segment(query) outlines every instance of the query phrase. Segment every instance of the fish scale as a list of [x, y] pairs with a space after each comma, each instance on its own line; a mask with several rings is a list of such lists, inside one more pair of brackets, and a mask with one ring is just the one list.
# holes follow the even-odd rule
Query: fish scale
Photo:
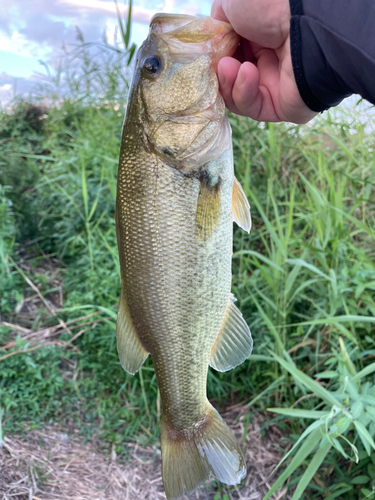
[[[237, 484], [245, 474], [245, 463], [239, 445], [217, 412], [207, 400], [206, 385], [208, 365], [222, 372], [241, 363], [251, 353], [252, 341], [250, 332], [230, 293], [233, 219], [246, 230], [250, 230], [250, 216], [248, 203], [242, 189], [234, 177], [230, 130], [213, 66], [216, 51], [223, 55], [234, 50], [238, 38], [229, 25], [204, 18], [158, 15], [151, 23], [150, 35], [139, 50], [124, 124], [119, 165], [116, 211], [116, 223], [122, 283], [116, 334], [121, 365], [130, 373], [135, 373], [150, 353], [153, 362], [162, 404], [161, 435], [163, 482], [168, 499], [175, 499], [191, 491], [208, 477], [213, 476], [227, 484]], [[188, 50], [192, 42], [195, 51], [192, 56]], [[196, 36], [205, 42], [193, 43]], [[171, 29], [175, 20], [179, 29]]]
[[[196, 207], [200, 184], [198, 179], [191, 179], [167, 167], [155, 156], [152, 161], [140, 150], [137, 155], [128, 154], [120, 160], [118, 206], [121, 233], [126, 235], [124, 246], [119, 249], [124, 258], [124, 269], [123, 282], [127, 304], [133, 312], [132, 318], [142, 344], [152, 354], [164, 411], [178, 429], [183, 429], [205, 413], [206, 405], [206, 379], [211, 347], [215, 340], [224, 316], [230, 290], [231, 275], [230, 260], [220, 258], [223, 252], [229, 255], [232, 244], [231, 232], [232, 220], [231, 196], [232, 188], [230, 180], [234, 172], [226, 171], [228, 179], [222, 180], [223, 202], [221, 220], [210, 243], [210, 249], [196, 238], [195, 218], [190, 215]], [[135, 188], [141, 183], [142, 189]]]

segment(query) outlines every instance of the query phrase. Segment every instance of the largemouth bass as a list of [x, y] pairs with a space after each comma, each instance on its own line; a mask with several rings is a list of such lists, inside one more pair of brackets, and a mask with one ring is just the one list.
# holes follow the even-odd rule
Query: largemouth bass
[[139, 49], [124, 122], [119, 165], [116, 211], [116, 224], [121, 268], [122, 288], [117, 323], [117, 345], [121, 364], [128, 373], [135, 374], [150, 353], [153, 362], [162, 401], [161, 439], [163, 484], [168, 499], [174, 499], [191, 491], [210, 476], [228, 484], [238, 484], [247, 472], [242, 452], [232, 433], [205, 396], [208, 365], [219, 371], [226, 371], [240, 364], [250, 355], [252, 348], [251, 333], [230, 293], [233, 220], [249, 232], [251, 223], [248, 201], [240, 185], [234, 177], [230, 127], [226, 116], [224, 103], [219, 91], [215, 68], [220, 57], [233, 54], [239, 39], [228, 23], [182, 15], [157, 14], [152, 20], [148, 37]]

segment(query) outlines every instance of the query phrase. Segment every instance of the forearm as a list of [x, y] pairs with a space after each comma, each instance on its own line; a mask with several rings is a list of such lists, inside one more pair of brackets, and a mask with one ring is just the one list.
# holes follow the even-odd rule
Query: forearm
[[343, 99], [351, 94], [356, 93], [375, 104], [375, 0], [290, 0], [291, 13], [292, 17], [290, 30], [292, 59], [295, 79], [302, 98], [309, 108], [315, 111], [322, 111], [338, 104]]

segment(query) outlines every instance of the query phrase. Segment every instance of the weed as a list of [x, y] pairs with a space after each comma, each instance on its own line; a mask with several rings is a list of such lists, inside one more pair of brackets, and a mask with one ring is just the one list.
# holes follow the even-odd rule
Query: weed
[[[236, 173], [252, 206], [253, 229], [249, 236], [235, 227], [233, 263], [233, 291], [255, 338], [253, 359], [228, 373], [208, 372], [208, 396], [222, 407], [241, 401], [255, 411], [278, 406], [275, 423], [289, 435], [288, 442], [295, 447], [284, 463], [286, 467], [276, 482], [291, 477], [287, 486], [295, 497], [350, 500], [360, 494], [371, 498], [374, 483], [373, 422], [374, 372], [375, 265], [374, 208], [375, 162], [372, 140], [355, 116], [325, 114], [307, 128], [282, 124], [260, 124], [231, 115]], [[123, 46], [91, 45], [80, 34], [76, 46], [68, 50], [56, 73], [51, 72], [37, 93], [41, 101], [15, 102], [11, 112], [0, 113], [0, 340], [0, 358], [17, 351], [15, 355], [0, 360], [0, 407], [4, 410], [3, 428], [7, 433], [52, 422], [77, 426], [85, 440], [98, 433], [104, 449], [126, 453], [126, 441], [135, 439], [143, 443], [157, 438], [159, 413], [157, 387], [152, 362], [148, 359], [139, 374], [131, 377], [120, 368], [115, 343], [115, 322], [120, 284], [114, 217], [117, 165], [128, 75], [125, 69], [134, 52], [127, 35], [130, 24], [128, 18], [122, 25]], [[29, 315], [24, 311], [33, 292], [25, 279], [38, 284], [41, 295], [50, 303], [57, 288], [43, 262], [50, 256], [63, 271], [63, 291], [56, 317], [40, 302]], [[72, 342], [68, 351], [63, 345], [73, 339], [76, 330], [58, 330], [59, 320], [65, 323], [90, 314], [99, 320]], [[59, 343], [28, 350], [35, 346], [25, 333], [7, 324], [32, 332], [50, 327]], [[94, 315], [105, 310], [105, 321]], [[308, 428], [310, 416], [317, 427]]]

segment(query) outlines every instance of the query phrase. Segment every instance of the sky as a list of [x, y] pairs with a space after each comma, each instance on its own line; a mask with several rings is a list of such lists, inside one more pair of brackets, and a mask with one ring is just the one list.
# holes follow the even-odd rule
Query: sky
[[[110, 43], [113, 39], [117, 24], [117, 18], [114, 0], [0, 0], [0, 102], [8, 100], [15, 91], [23, 93], [28, 91], [35, 82], [35, 73], [44, 71], [41, 61], [51, 65], [61, 52], [63, 43], [67, 45], [76, 41], [76, 25], [80, 28], [86, 42], [95, 42], [101, 40], [105, 31]], [[132, 40], [139, 46], [148, 34], [148, 25], [151, 18], [156, 12], [184, 13], [194, 15], [209, 15], [212, 1], [208, 0], [133, 0], [133, 17]], [[127, 2], [118, 1], [125, 16]]]

